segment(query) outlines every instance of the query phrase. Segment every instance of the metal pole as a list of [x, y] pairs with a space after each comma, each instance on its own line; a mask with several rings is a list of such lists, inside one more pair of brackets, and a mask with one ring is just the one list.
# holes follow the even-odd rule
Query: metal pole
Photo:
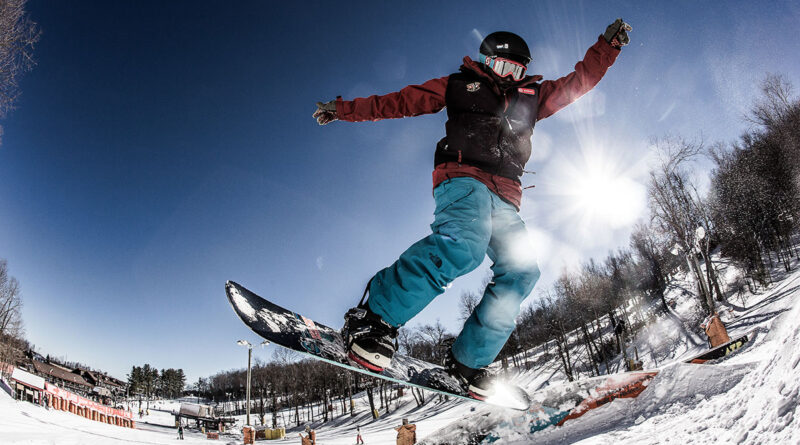
[[247, 425], [250, 426], [250, 406], [251, 384], [251, 363], [252, 347], [248, 347], [248, 358], [247, 381], [246, 393], [247, 401], [247, 405], [246, 409], [247, 417]]

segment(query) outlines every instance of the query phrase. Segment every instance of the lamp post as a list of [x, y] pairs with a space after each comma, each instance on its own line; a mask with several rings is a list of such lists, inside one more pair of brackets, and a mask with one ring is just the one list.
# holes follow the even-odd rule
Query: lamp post
[[[237, 344], [241, 346], [246, 346], [248, 349], [248, 361], [247, 372], [246, 395], [246, 425], [250, 426], [250, 412], [251, 390], [251, 365], [252, 349], [253, 345], [245, 340], [238, 340]], [[260, 343], [262, 347], [267, 345], [270, 343], [265, 340]]]

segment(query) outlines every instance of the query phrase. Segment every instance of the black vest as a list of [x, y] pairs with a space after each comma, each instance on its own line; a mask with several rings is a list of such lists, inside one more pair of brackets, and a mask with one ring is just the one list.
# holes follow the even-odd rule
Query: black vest
[[498, 93], [493, 80], [467, 69], [449, 76], [445, 97], [448, 120], [446, 124], [446, 136], [437, 145], [435, 156], [435, 165], [447, 162], [456, 162], [477, 167], [489, 173], [520, 181], [524, 167], [531, 155], [531, 138], [538, 114], [539, 84], [522, 81], [522, 86], [514, 86]]

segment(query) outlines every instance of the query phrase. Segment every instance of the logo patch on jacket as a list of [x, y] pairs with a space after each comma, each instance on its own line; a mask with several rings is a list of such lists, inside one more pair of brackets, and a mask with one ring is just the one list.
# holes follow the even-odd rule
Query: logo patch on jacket
[[518, 88], [518, 92], [525, 94], [531, 95], [535, 95], [536, 93], [534, 89], [524, 88]]
[[466, 85], [466, 88], [468, 92], [477, 92], [480, 88], [480, 83], [478, 82], [474, 82]]

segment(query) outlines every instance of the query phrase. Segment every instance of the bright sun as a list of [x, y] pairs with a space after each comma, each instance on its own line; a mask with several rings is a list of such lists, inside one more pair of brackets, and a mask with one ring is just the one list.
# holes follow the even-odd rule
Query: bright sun
[[633, 204], [638, 186], [628, 178], [614, 175], [610, 172], [600, 171], [589, 171], [583, 177], [578, 179], [571, 188], [573, 194], [576, 201], [576, 205], [585, 216], [598, 222], [609, 224], [615, 227], [629, 222], [637, 215], [633, 213], [639, 210], [639, 206]]
[[640, 216], [644, 206], [645, 192], [642, 184], [634, 180], [632, 168], [624, 168], [623, 159], [616, 159], [598, 149], [590, 153], [584, 153], [580, 162], [565, 164], [563, 170], [563, 190], [566, 216], [571, 219], [576, 219], [582, 229], [589, 234], [596, 230], [605, 230], [618, 228], [631, 224]]

